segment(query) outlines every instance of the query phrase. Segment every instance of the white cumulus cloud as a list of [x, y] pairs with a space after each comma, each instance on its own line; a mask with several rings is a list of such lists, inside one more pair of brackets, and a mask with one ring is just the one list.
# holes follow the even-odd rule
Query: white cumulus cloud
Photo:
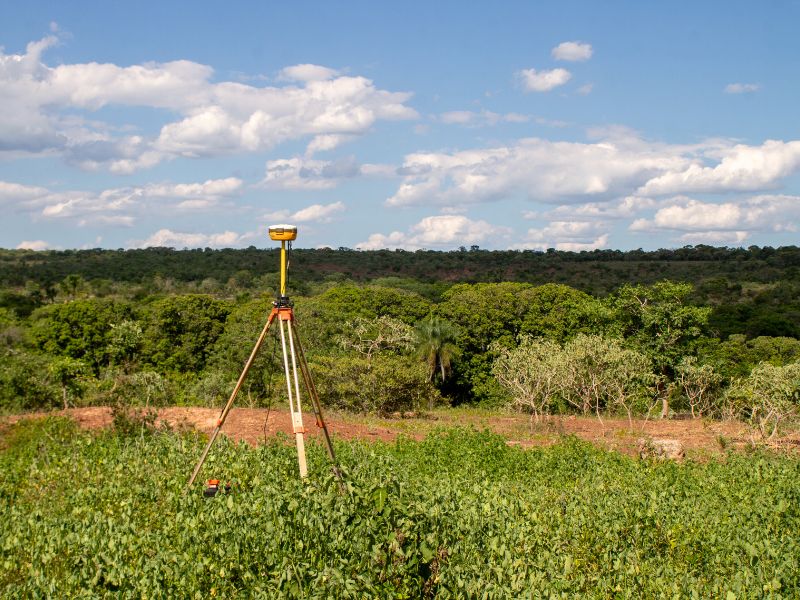
[[178, 232], [165, 228], [157, 231], [144, 240], [131, 243], [132, 247], [160, 247], [189, 248], [208, 247], [217, 248], [241, 246], [247, 240], [252, 239], [252, 234], [241, 235], [231, 231], [207, 234], [191, 232]]
[[296, 211], [284, 210], [274, 211], [264, 215], [264, 219], [276, 221], [280, 220], [292, 222], [330, 222], [336, 214], [343, 212], [346, 208], [345, 204], [340, 201], [327, 204], [314, 204]]
[[407, 155], [398, 173], [404, 178], [397, 190], [386, 202], [389, 207], [434, 204], [447, 206], [503, 200], [521, 196], [539, 202], [576, 204], [607, 201], [632, 196], [651, 198], [696, 192], [727, 193], [775, 189], [786, 178], [800, 171], [800, 141], [767, 141], [757, 147], [714, 139], [691, 145], [674, 145], [644, 140], [629, 130], [613, 127], [602, 131], [592, 131], [593, 142], [555, 142], [539, 138], [524, 138], [511, 145], [451, 152], [420, 152]]
[[325, 205], [317, 204], [307, 207], [298, 211], [291, 216], [292, 220], [300, 222], [307, 222], [311, 221], [320, 222], [327, 222], [331, 220], [332, 216], [345, 210], [345, 205], [340, 201]]
[[438, 118], [442, 123], [449, 124], [463, 125], [475, 127], [496, 125], [499, 123], [522, 123], [530, 121], [530, 117], [517, 113], [511, 113], [501, 114], [486, 110], [478, 112], [461, 110], [442, 113]]
[[639, 191], [643, 195], [659, 195], [698, 192], [714, 193], [734, 191], [751, 191], [772, 188], [782, 179], [800, 170], [800, 141], [785, 142], [778, 140], [768, 140], [758, 147], [739, 144], [714, 152], [722, 156], [720, 161], [711, 167], [695, 160], [681, 169], [673, 169], [648, 181]]
[[608, 244], [609, 234], [603, 230], [607, 227], [602, 222], [580, 221], [564, 221], [553, 221], [543, 228], [532, 228], [528, 230], [523, 242], [512, 245], [512, 249], [533, 249], [544, 250], [548, 248], [554, 248], [558, 250], [573, 251], [591, 250], [606, 247]]
[[453, 153], [417, 153], [406, 156], [400, 174], [405, 177], [398, 190], [385, 202], [390, 206], [404, 206], [434, 203], [448, 205], [491, 201], [522, 195], [534, 200], [549, 202], [572, 198], [604, 197], [629, 193], [659, 174], [685, 168], [690, 162], [679, 149], [647, 144], [635, 139], [606, 140], [596, 143], [554, 142], [538, 138], [526, 138], [518, 141], [515, 145], [462, 151]]
[[[306, 64], [287, 67], [280, 74], [286, 86], [257, 86], [231, 81], [213, 82], [213, 68], [186, 60], [125, 66], [96, 63], [47, 65], [42, 56], [58, 40], [54, 35], [28, 45], [24, 54], [5, 54], [0, 48], [0, 153], [60, 154], [69, 162], [86, 169], [106, 169], [118, 173], [129, 173], [178, 157], [203, 157], [267, 150], [289, 140], [311, 139], [309, 152], [329, 149], [352, 136], [365, 135], [378, 120], [414, 119], [419, 115], [406, 104], [412, 94], [378, 89], [368, 78], [343, 75], [328, 67]], [[153, 113], [163, 120], [159, 131], [135, 135], [120, 133], [131, 123], [91, 120], [97, 111], [106, 106], [139, 107], [162, 110]]]
[[24, 185], [12, 182], [8, 182], [0, 180], [0, 203], [6, 203], [9, 205], [20, 205], [44, 196], [48, 194], [48, 190], [41, 187]]
[[76, 190], [54, 191], [43, 188], [0, 181], [0, 203], [19, 212], [28, 212], [35, 218], [56, 219], [71, 219], [79, 226], [93, 225], [131, 227], [139, 216], [170, 212], [174, 209], [185, 211], [207, 210], [213, 208], [222, 208], [241, 191], [243, 181], [232, 177], [201, 182], [177, 184], [163, 183], [103, 190], [99, 192]]
[[472, 220], [462, 215], [441, 215], [426, 217], [414, 225], [406, 232], [395, 231], [388, 234], [374, 233], [366, 240], [356, 246], [363, 250], [374, 250], [386, 248], [400, 248], [412, 250], [427, 248], [453, 248], [464, 245], [473, 245], [497, 239], [505, 239], [512, 233], [510, 228], [493, 225], [483, 220]]
[[569, 61], [585, 61], [591, 58], [593, 54], [593, 49], [591, 44], [575, 41], [568, 41], [560, 44], [552, 49], [551, 53], [553, 57], [558, 60]]
[[742, 210], [740, 206], [731, 202], [715, 204], [689, 199], [684, 205], [675, 205], [662, 208], [657, 211], [653, 222], [656, 227], [684, 230], [697, 230], [728, 229], [735, 228], [742, 218]]
[[565, 84], [570, 80], [572, 76], [570, 72], [562, 68], [558, 68], [550, 70], [538, 70], [532, 68], [519, 71], [518, 76], [522, 83], [524, 90], [530, 92], [547, 92]]
[[306, 156], [310, 157], [318, 152], [331, 150], [334, 149], [343, 143], [353, 138], [353, 136], [334, 134], [316, 135], [309, 143], [306, 150]]
[[751, 93], [755, 92], [759, 90], [761, 86], [759, 84], [749, 83], [732, 83], [727, 85], [724, 89], [725, 93], [732, 94], [736, 94]]
[[296, 81], [322, 81], [332, 79], [338, 75], [338, 71], [323, 66], [311, 64], [301, 64], [284, 68], [279, 72], [279, 80]]
[[49, 243], [45, 241], [41, 240], [32, 240], [30, 241], [26, 240], [19, 243], [16, 247], [18, 249], [24, 249], [28, 250], [41, 251], [49, 249], [51, 247]]
[[584, 242], [557, 242], [555, 248], [558, 250], [574, 252], [589, 251], [608, 247], [609, 234], [603, 234], [592, 240]]
[[705, 201], [684, 197], [677, 197], [665, 202], [650, 218], [639, 218], [633, 221], [629, 227], [631, 231], [650, 232], [660, 232], [665, 231], [684, 232], [680, 239], [685, 239], [739, 241], [756, 232], [795, 232], [800, 222], [800, 197], [789, 195], [759, 195], [734, 201], [718, 202]]
[[647, 210], [652, 209], [658, 205], [657, 201], [651, 198], [634, 196], [627, 196], [606, 202], [591, 202], [572, 205], [560, 205], [542, 215], [535, 213], [524, 213], [525, 218], [537, 218], [541, 216], [554, 220], [580, 219], [585, 220], [605, 220], [609, 219], [618, 220], [632, 218]]
[[212, 198], [216, 199], [233, 195], [240, 191], [243, 185], [243, 181], [235, 177], [230, 177], [222, 179], [208, 180], [204, 182], [184, 184], [155, 184], [145, 187], [146, 194], [150, 196], [197, 199], [205, 199]]

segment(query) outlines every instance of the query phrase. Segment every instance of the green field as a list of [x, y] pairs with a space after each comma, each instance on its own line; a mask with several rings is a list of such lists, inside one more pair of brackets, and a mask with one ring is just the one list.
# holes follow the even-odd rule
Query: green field
[[394, 444], [352, 442], [336, 444], [346, 475], [347, 493], [340, 492], [321, 448], [311, 445], [309, 481], [297, 480], [295, 448], [281, 439], [257, 448], [222, 441], [215, 448], [203, 474], [233, 481], [232, 492], [204, 500], [200, 484], [187, 495], [181, 493], [204, 440], [195, 434], [159, 433], [81, 432], [68, 420], [50, 418], [6, 427], [0, 439], [0, 512], [5, 525], [0, 562], [0, 594], [4, 597], [235, 597], [402, 598], [617, 597], [796, 598], [800, 593], [800, 460], [764, 453], [731, 453], [710, 462], [654, 462], [634, 459], [567, 438], [554, 447], [522, 451], [493, 434], [462, 430], [434, 432], [421, 442], [402, 440]]

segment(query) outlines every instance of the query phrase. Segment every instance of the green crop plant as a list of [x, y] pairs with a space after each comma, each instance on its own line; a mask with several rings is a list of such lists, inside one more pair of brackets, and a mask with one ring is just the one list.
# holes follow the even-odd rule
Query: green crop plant
[[435, 598], [798, 597], [800, 587], [800, 461], [767, 453], [727, 454], [720, 461], [675, 463], [633, 459], [568, 438], [553, 447], [527, 450], [509, 447], [495, 434], [463, 430], [436, 431], [420, 442], [402, 439], [394, 443], [339, 442], [336, 449], [345, 473], [346, 493], [340, 491], [322, 448], [310, 444], [308, 481], [298, 480], [295, 450], [285, 437], [256, 448], [224, 440], [215, 447], [203, 473], [233, 482], [231, 491], [206, 500], [199, 486], [184, 496], [182, 488], [203, 441], [200, 436], [151, 430], [146, 436], [80, 432], [70, 421], [52, 418], [7, 426], [0, 439], [0, 514], [5, 530], [0, 545], [0, 597], [180, 597]]

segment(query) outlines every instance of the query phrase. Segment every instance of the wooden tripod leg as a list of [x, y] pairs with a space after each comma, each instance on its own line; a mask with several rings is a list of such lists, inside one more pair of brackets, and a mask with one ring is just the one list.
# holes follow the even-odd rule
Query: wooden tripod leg
[[302, 479], [307, 478], [307, 466], [304, 439], [305, 431], [302, 418], [302, 407], [297, 374], [296, 354], [290, 322], [287, 318], [288, 346], [287, 352], [287, 340], [284, 334], [284, 320], [279, 316], [279, 327], [281, 339], [287, 389], [292, 425], [297, 447], [299, 472]]
[[294, 335], [301, 373], [314, 410], [317, 426], [322, 429], [328, 454], [331, 461], [333, 470], [340, 483], [340, 487], [343, 487], [342, 476], [336, 458], [330, 435], [323, 417], [319, 396], [309, 370], [295, 324], [292, 321], [291, 325]]
[[205, 461], [209, 452], [219, 433], [232, 407], [233, 403], [260, 348], [269, 330], [275, 315], [274, 311], [270, 315], [243, 369], [232, 393], [222, 411], [210, 438], [200, 458], [193, 471], [186, 487], [186, 490], [190, 489]]

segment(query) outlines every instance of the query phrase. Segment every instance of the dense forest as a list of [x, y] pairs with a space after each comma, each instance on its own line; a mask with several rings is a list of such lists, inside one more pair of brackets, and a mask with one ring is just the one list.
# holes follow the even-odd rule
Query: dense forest
[[[643, 251], [594, 250], [578, 252], [556, 251], [487, 251], [475, 246], [454, 251], [355, 251], [347, 248], [297, 249], [292, 252], [294, 283], [318, 282], [335, 275], [361, 283], [389, 276], [430, 284], [438, 282], [467, 283], [512, 281], [536, 284], [562, 283], [589, 293], [605, 295], [625, 283], [651, 283], [663, 279], [700, 283], [724, 278], [734, 282], [773, 283], [782, 280], [800, 280], [800, 248], [795, 246], [781, 247], [719, 248], [702, 245], [669, 250]], [[225, 283], [236, 274], [246, 273], [253, 278], [276, 271], [278, 250], [252, 247], [244, 249], [191, 249], [155, 248], [124, 250], [76, 250], [54, 251], [0, 250], [0, 286], [21, 286], [27, 281], [53, 285], [72, 273], [88, 280], [107, 280], [135, 283], [150, 280], [159, 274], [181, 282], [194, 282], [210, 279]]]
[[[796, 412], [800, 391], [800, 248], [729, 249], [704, 246], [653, 252], [488, 252], [475, 247], [453, 252], [363, 252], [346, 249], [296, 250], [291, 254], [290, 290], [311, 365], [328, 406], [381, 413], [446, 404], [513, 406], [538, 417], [547, 413], [646, 414], [743, 417], [769, 437]], [[277, 253], [273, 250], [181, 250], [157, 248], [125, 251], [0, 251], [0, 405], [4, 411], [100, 403], [116, 405], [217, 404], [227, 395], [269, 311], [277, 283]], [[282, 374], [272, 345], [266, 345], [244, 392], [245, 402], [255, 406], [279, 400]]]

